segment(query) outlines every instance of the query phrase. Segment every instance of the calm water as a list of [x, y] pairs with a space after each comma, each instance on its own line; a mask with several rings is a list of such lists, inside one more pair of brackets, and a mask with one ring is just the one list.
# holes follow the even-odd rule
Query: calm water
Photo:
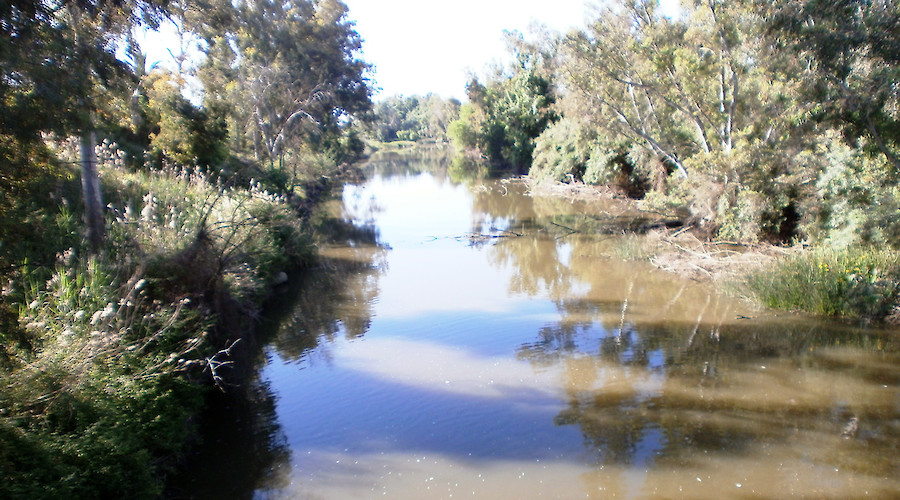
[[642, 262], [620, 260], [623, 238], [602, 227], [624, 209], [525, 196], [520, 186], [503, 182], [454, 183], [437, 164], [394, 160], [372, 161], [366, 183], [347, 186], [333, 207], [329, 245], [322, 245], [323, 267], [297, 280], [270, 336], [251, 403], [231, 412], [206, 458], [211, 474], [195, 479], [199, 497], [312, 498], [336, 499], [359, 498], [900, 498], [900, 397], [900, 348], [896, 332], [858, 328], [766, 312], [700, 284], [659, 272]]

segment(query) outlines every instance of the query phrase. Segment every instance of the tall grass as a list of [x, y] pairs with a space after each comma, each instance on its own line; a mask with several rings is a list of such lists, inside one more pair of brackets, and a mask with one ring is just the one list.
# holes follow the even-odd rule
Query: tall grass
[[301, 221], [285, 197], [268, 191], [258, 182], [232, 186], [196, 171], [177, 168], [135, 171], [127, 169], [109, 144], [101, 170], [107, 204], [108, 245], [102, 252], [89, 256], [71, 237], [78, 225], [77, 205], [60, 204], [58, 217], [43, 217], [33, 229], [49, 242], [66, 242], [72, 246], [58, 249], [56, 263], [22, 261], [14, 271], [0, 275], [2, 313], [13, 311], [19, 317], [14, 330], [0, 322], [0, 479], [0, 498], [156, 498], [162, 491], [161, 475], [175, 464], [175, 458], [191, 432], [191, 417], [200, 410], [209, 381], [222, 382], [221, 369], [233, 361], [231, 348], [252, 320], [275, 275], [311, 257], [311, 244]]
[[17, 353], [18, 367], [2, 374], [5, 389], [0, 395], [0, 440], [4, 451], [0, 453], [0, 470], [3, 474], [0, 495], [6, 498], [149, 498], [161, 493], [160, 472], [169, 465], [190, 431], [189, 417], [199, 410], [204, 389], [182, 376], [209, 356], [212, 348], [203, 341], [212, 325], [209, 318], [187, 306], [187, 299], [175, 305], [149, 299], [146, 281], [136, 275], [122, 283], [115, 268], [101, 259], [74, 260], [60, 264], [46, 283], [31, 282], [24, 294], [25, 303], [20, 305], [19, 318], [31, 340], [31, 350]]
[[747, 286], [751, 294], [762, 303], [770, 307], [787, 310], [800, 310], [823, 315], [863, 318], [869, 320], [881, 320], [896, 312], [900, 295], [900, 254], [893, 250], [856, 247], [844, 249], [817, 249], [784, 259], [773, 268], [755, 272], [748, 277]]

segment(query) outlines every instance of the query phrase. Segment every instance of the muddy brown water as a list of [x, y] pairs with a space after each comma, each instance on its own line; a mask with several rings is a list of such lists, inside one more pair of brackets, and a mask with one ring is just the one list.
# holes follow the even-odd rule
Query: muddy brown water
[[258, 402], [221, 425], [193, 487], [197, 498], [586, 498], [900, 498], [900, 345], [897, 332], [762, 310], [709, 286], [658, 271], [645, 262], [621, 259], [628, 238], [596, 230], [597, 221], [627, 213], [616, 205], [527, 196], [520, 185], [497, 181], [455, 183], [433, 159], [374, 158], [366, 182], [347, 186], [332, 208], [330, 243], [322, 245], [323, 266], [297, 281], [277, 325], [271, 326], [257, 385]]

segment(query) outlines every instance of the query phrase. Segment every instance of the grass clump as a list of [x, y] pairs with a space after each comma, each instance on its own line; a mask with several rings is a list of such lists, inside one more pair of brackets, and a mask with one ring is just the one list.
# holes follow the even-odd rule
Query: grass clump
[[900, 296], [900, 255], [896, 251], [867, 247], [853, 247], [844, 249], [817, 249], [786, 258], [772, 268], [753, 272], [746, 281], [749, 293], [766, 306], [787, 310], [799, 310], [823, 315], [862, 318], [868, 320], [882, 320], [896, 313]]

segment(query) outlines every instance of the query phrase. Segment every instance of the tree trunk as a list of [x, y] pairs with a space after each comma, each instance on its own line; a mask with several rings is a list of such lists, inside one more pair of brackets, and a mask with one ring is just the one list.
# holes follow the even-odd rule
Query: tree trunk
[[87, 131], [82, 134], [80, 141], [81, 168], [83, 196], [85, 207], [85, 215], [86, 235], [93, 251], [99, 251], [102, 247], [105, 237], [105, 227], [102, 197], [97, 166], [95, 149], [96, 137], [94, 131]]

